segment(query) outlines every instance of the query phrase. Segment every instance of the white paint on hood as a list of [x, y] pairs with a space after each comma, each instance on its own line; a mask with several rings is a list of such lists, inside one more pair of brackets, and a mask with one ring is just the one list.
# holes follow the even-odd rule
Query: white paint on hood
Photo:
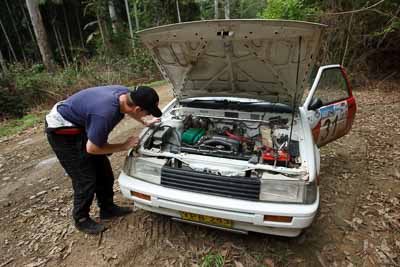
[[[297, 100], [302, 96], [319, 49], [321, 36], [324, 25], [297, 21], [267, 20], [213, 20], [175, 24], [153, 28], [139, 32], [140, 38], [151, 53], [165, 79], [172, 83], [175, 96], [179, 99], [207, 96], [227, 96], [242, 97], [282, 103], [292, 105], [297, 86]], [[298, 61], [300, 52], [300, 64]]]

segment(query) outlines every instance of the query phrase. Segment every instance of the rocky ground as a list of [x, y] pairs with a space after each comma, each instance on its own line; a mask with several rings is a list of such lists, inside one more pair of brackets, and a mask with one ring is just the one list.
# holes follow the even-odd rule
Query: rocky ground
[[[385, 82], [358, 88], [355, 92], [358, 108], [355, 124], [349, 135], [321, 149], [321, 204], [320, 211], [313, 225], [298, 238], [285, 238], [258, 234], [240, 235], [174, 222], [167, 217], [138, 210], [126, 217], [108, 223], [108, 230], [100, 236], [87, 236], [75, 230], [70, 219], [72, 192], [69, 178], [60, 166], [46, 141], [41, 125], [9, 138], [0, 139], [0, 267], [10, 266], [215, 266], [206, 264], [218, 262], [226, 266], [400, 266], [400, 96], [399, 84]], [[141, 126], [131, 120], [125, 120], [113, 132], [112, 141], [121, 141], [130, 135], [139, 133]], [[116, 177], [122, 165], [125, 153], [117, 153], [111, 157]], [[163, 106], [171, 99], [168, 86], [158, 88]], [[116, 184], [116, 202], [125, 205], [133, 205], [122, 197]], [[98, 216], [98, 209], [93, 207], [93, 216]]]

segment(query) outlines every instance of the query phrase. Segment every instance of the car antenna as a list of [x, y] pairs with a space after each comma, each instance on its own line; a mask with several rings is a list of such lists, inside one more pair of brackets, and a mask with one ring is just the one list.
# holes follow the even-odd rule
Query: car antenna
[[[297, 99], [298, 84], [299, 72], [300, 63], [301, 55], [300, 57], [301, 52], [301, 48], [302, 36], [299, 37], [298, 54], [298, 60], [296, 78], [296, 85], [295, 92], [293, 100], [292, 111], [292, 116], [291, 121], [290, 132], [287, 149], [289, 150], [287, 151], [290, 155], [290, 148], [292, 136], [295, 113], [295, 110]], [[286, 157], [286, 158], [286, 168], [288, 165], [289, 156]]]

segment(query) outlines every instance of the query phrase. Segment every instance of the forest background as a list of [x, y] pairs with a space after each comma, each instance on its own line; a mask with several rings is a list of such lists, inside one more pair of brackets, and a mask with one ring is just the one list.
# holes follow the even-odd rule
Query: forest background
[[301, 20], [328, 24], [317, 65], [340, 63], [349, 71], [353, 85], [364, 85], [369, 82], [400, 78], [400, 0], [394, 0], [250, 0], [54, 0], [3, 0], [0, 9], [0, 126], [0, 136], [8, 135], [42, 120], [43, 111], [54, 103], [77, 91], [88, 87], [109, 84], [121, 84], [129, 86], [159, 81], [161, 76], [151, 58], [137, 38], [136, 31], [151, 27], [180, 22], [216, 19], [250, 19], [257, 18]]

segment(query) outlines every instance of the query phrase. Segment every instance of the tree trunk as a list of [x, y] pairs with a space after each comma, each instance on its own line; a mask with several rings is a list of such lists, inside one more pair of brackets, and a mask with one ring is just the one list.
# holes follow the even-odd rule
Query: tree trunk
[[139, 31], [140, 29], [138, 14], [137, 9], [137, 4], [136, 0], [133, 1], [134, 5], [134, 14], [135, 18], [136, 30]]
[[14, 19], [10, 8], [7, 0], [5, 0], [5, 3], [11, 19], [12, 25], [16, 34], [19, 47], [20, 47], [21, 51], [24, 61], [25, 65], [27, 64], [27, 60], [25, 55], [24, 48], [22, 44], [21, 38]]
[[119, 23], [117, 14], [115, 8], [114, 1], [112, 0], [108, 0], [108, 7], [112, 24], [112, 28], [114, 33], [117, 33], [119, 30]]
[[214, 18], [217, 19], [219, 18], [219, 11], [218, 4], [218, 0], [214, 0]]
[[60, 39], [59, 36], [54, 19], [52, 25], [53, 30], [57, 45], [58, 49], [59, 52], [62, 59], [62, 60], [64, 67], [66, 67], [68, 66], [66, 54], [65, 56], [65, 50], [63, 49], [61, 37]]
[[111, 51], [112, 47], [111, 36], [112, 38], [112, 29], [110, 15], [108, 9], [108, 1], [106, 0], [99, 0], [98, 2], [97, 0], [97, 5], [96, 10], [99, 28], [101, 33], [103, 37], [103, 41], [105, 46], [106, 52]]
[[181, 19], [179, 6], [179, 2], [180, 1], [176, 0], [176, 5], [178, 20], [178, 22], [181, 23]]
[[204, 5], [202, 0], [200, 0], [200, 19], [203, 20], [204, 20]]
[[79, 13], [77, 12], [81, 10], [81, 4], [80, 2], [75, 0], [74, 3], [74, 12], [76, 17], [76, 21], [78, 26], [80, 39], [81, 45], [81, 46], [84, 50], [85, 46], [83, 38], [82, 29], [80, 19], [80, 11]]
[[240, 9], [239, 7], [240, 12], [239, 15], [240, 13], [240, 18], [243, 18], [243, 11], [244, 1], [242, 0], [240, 0]]
[[58, 34], [58, 38], [60, 43], [61, 49], [60, 53], [63, 53], [65, 60], [66, 65], [64, 66], [68, 67], [69, 65], [68, 55], [66, 51], [63, 39], [59, 30], [58, 27], [55, 27], [56, 33], [56, 37]]
[[2, 54], [1, 49], [0, 51], [0, 64], [2, 71], [3, 74], [6, 74], [8, 70], [7, 71], [7, 67]]
[[353, 18], [354, 13], [352, 13], [350, 19], [348, 26], [347, 33], [346, 43], [343, 55], [341, 62], [341, 65], [344, 66], [344, 64], [346, 56], [348, 49], [349, 42], [351, 30]]
[[128, 2], [128, 0], [125, 0], [125, 6], [127, 14], [128, 21], [130, 33], [132, 44], [133, 49], [135, 45], [134, 42], [134, 38], [132, 24], [130, 14]]
[[1, 20], [0, 21], [0, 26], [2, 30], [9, 47], [10, 50], [15, 62], [17, 62], [17, 60], [15, 52], [11, 43], [8, 36], [3, 24]]
[[37, 0], [26, 0], [26, 2], [31, 19], [32, 24], [40, 51], [42, 57], [43, 63], [48, 71], [53, 71], [54, 69], [53, 56], [49, 46], [46, 32], [43, 23], [41, 15], [39, 9]]
[[225, 19], [230, 19], [230, 0], [224, 0], [224, 5], [225, 15]]
[[74, 60], [73, 46], [71, 36], [68, 20], [67, 13], [66, 14], [65, 4], [64, 0], [62, 3], [63, 14], [64, 18], [64, 22], [66, 27], [67, 33], [68, 43], [69, 45], [70, 55], [72, 59], [73, 62]]
[[31, 23], [29, 23], [30, 21], [27, 17], [24, 4], [20, 1], [17, 2], [20, 2], [20, 6], [22, 11], [23, 16], [26, 21], [28, 25], [27, 25], [30, 36], [32, 41], [34, 45], [34, 51], [35, 59], [40, 57], [40, 52], [39, 54], [37, 42], [32, 31], [31, 27]]
[[100, 14], [99, 16], [98, 11], [96, 11], [96, 16], [99, 29], [100, 35], [102, 39], [103, 46], [106, 47], [106, 42], [105, 37], [103, 31], [102, 20], [100, 18]]

